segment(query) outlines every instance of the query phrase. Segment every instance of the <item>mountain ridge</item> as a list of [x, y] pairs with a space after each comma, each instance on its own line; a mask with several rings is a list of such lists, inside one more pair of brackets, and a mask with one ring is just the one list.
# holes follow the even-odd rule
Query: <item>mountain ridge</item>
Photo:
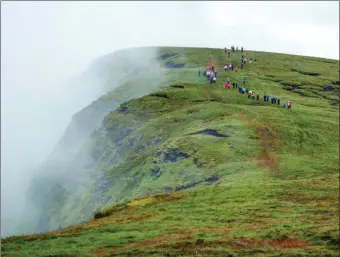
[[[40, 238], [52, 239], [59, 235], [65, 248], [68, 244], [61, 234], [67, 234], [80, 245], [87, 241], [86, 234], [91, 235], [98, 241], [97, 250], [85, 243], [88, 250], [52, 248], [48, 254], [59, 254], [85, 256], [119, 256], [163, 256], [162, 251], [168, 252], [170, 256], [192, 256], [196, 250], [203, 256], [243, 256], [253, 250], [255, 256], [275, 256], [273, 248], [289, 255], [314, 256], [313, 251], [322, 256], [335, 254], [336, 228], [327, 221], [336, 223], [336, 206], [331, 204], [336, 200], [338, 169], [338, 136], [339, 71], [332, 68], [340, 65], [337, 61], [270, 53], [247, 51], [248, 56], [256, 56], [257, 64], [247, 64], [236, 72], [223, 72], [224, 63], [230, 61], [235, 65], [239, 65], [241, 53], [233, 53], [229, 60], [223, 49], [179, 48], [161, 48], [149, 59], [159, 58], [160, 62], [151, 61], [135, 76], [126, 80], [125, 84], [106, 94], [97, 101], [109, 105], [99, 116], [104, 116], [101, 123], [96, 111], [91, 116], [82, 111], [76, 115], [84, 114], [84, 121], [91, 126], [96, 124], [76, 154], [76, 162], [69, 162], [64, 166], [66, 176], [57, 183], [46, 185], [44, 197], [50, 201], [37, 200], [37, 205], [46, 219], [41, 227], [44, 231], [79, 223], [83, 223], [45, 234], [2, 239], [4, 256], [14, 256], [22, 250], [15, 248], [15, 242], [24, 241], [22, 249], [33, 246], [35, 256], [43, 256], [39, 249]], [[293, 100], [293, 109], [288, 111], [279, 106], [250, 99], [238, 93], [237, 89], [223, 89], [225, 79], [240, 83], [243, 76], [247, 77], [246, 85], [258, 92]], [[210, 86], [205, 77], [197, 77], [197, 70], [205, 67], [211, 60], [215, 61], [218, 72], [217, 83]], [[313, 209], [325, 213], [326, 207], [333, 214], [327, 219], [321, 220], [323, 214], [311, 223], [306, 220]], [[101, 237], [110, 235], [111, 229], [113, 234], [110, 243]], [[228, 233], [236, 226], [241, 226], [240, 232]], [[304, 190], [318, 201], [315, 206]], [[263, 215], [259, 214], [256, 203], [263, 207]], [[134, 237], [128, 239], [125, 229], [130, 230]], [[298, 201], [305, 201], [305, 205], [292, 201], [294, 195]], [[59, 167], [52, 167], [51, 173], [58, 173]], [[199, 227], [206, 218], [209, 226]], [[182, 225], [185, 231], [171, 228]], [[333, 90], [326, 92], [325, 85], [331, 86]], [[225, 229], [218, 230], [222, 219]], [[195, 207], [202, 212], [195, 216]], [[322, 237], [328, 234], [331, 243]], [[229, 217], [223, 217], [224, 207]], [[77, 229], [87, 232], [83, 235], [78, 233]], [[32, 197], [42, 193], [40, 188]], [[256, 225], [256, 233], [249, 228]], [[289, 214], [285, 208], [296, 211]], [[189, 219], [181, 217], [184, 211]], [[146, 230], [138, 236], [137, 230]], [[286, 223], [278, 222], [283, 216]], [[297, 222], [295, 216], [304, 218]], [[121, 104], [118, 99], [128, 100]], [[322, 151], [326, 145], [329, 152]], [[137, 223], [143, 219], [147, 223]], [[148, 67], [154, 70], [147, 73]], [[229, 239], [222, 237], [227, 233]], [[241, 206], [249, 212], [243, 212]], [[93, 230], [90, 224], [96, 224]], [[253, 203], [247, 201], [248, 196]], [[256, 219], [251, 218], [250, 212]]]

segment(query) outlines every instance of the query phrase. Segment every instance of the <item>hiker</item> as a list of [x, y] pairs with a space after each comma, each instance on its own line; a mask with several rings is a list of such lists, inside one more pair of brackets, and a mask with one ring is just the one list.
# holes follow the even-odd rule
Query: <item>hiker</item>
[[236, 88], [239, 88], [239, 84], [237, 83], [235, 83]]
[[224, 68], [225, 72], [227, 69], [227, 65], [225, 63]]
[[245, 94], [246, 89], [243, 87], [242, 88], [242, 94]]
[[277, 98], [275, 97], [274, 96], [273, 103], [276, 104]]
[[274, 102], [274, 98], [271, 98], [271, 104], [275, 103]]
[[292, 102], [291, 101], [287, 101], [287, 105], [288, 109], [291, 109], [292, 105]]
[[242, 61], [241, 65], [241, 69], [245, 68], [244, 67], [244, 63]]
[[267, 95], [266, 94], [263, 96], [264, 102], [266, 102]]
[[213, 77], [213, 83], [216, 83], [216, 77]]
[[241, 49], [242, 54], [244, 50], [243, 49], [243, 45], [241, 48]]
[[227, 48], [225, 47], [224, 51], [225, 49], [225, 54], [227, 52]]
[[230, 58], [230, 51], [228, 51], [228, 58]]
[[243, 77], [242, 82], [243, 80], [243, 85], [247, 84], [246, 83], [246, 77]]
[[251, 97], [252, 93], [252, 91], [248, 91], [247, 96], [248, 94], [248, 99]]
[[217, 71], [214, 72], [215, 77], [217, 77]]
[[236, 73], [238, 71], [238, 67], [236, 65], [235, 70]]
[[252, 99], [255, 99], [255, 95], [253, 91], [252, 94]]
[[209, 80], [211, 85], [213, 84], [213, 77], [211, 76]]
[[239, 50], [238, 46], [237, 48], [236, 46], [236, 52], [240, 51]]
[[256, 58], [254, 58], [254, 64], [256, 64]]
[[230, 64], [230, 70], [233, 71], [233, 66], [234, 65]]
[[246, 93], [248, 94], [249, 90], [248, 88], [245, 88]]
[[279, 98], [277, 98], [277, 104], [280, 105], [280, 103], [281, 99]]
[[214, 66], [212, 66], [212, 70], [214, 73]]
[[260, 95], [257, 91], [256, 96], [256, 100], [259, 101], [259, 97]]
[[232, 85], [233, 88], [237, 87], [236, 86], [235, 82], [233, 82]]
[[287, 103], [286, 102], [285, 100], [283, 103], [283, 108], [285, 108]]
[[198, 75], [200, 78], [200, 70], [198, 70]]

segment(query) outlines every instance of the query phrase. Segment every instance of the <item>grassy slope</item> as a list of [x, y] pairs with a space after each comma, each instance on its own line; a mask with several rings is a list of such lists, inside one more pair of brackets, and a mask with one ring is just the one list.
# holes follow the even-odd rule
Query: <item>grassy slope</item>
[[[332, 92], [324, 93], [323, 86], [339, 80], [338, 61], [269, 53], [256, 53], [258, 63], [232, 73], [221, 71], [226, 58], [223, 50], [164, 48], [162, 53], [183, 53], [169, 59], [176, 63], [186, 63], [186, 68], [169, 70], [169, 85], [175, 81], [185, 88], [166, 88], [154, 94], [130, 101], [122, 105], [121, 109], [127, 108], [128, 113], [116, 111], [109, 114], [104, 121], [104, 128], [94, 134], [99, 153], [98, 159], [105, 160], [119, 152], [120, 158], [116, 166], [109, 168], [106, 175], [114, 181], [124, 178], [102, 195], [107, 198], [127, 199], [173, 190], [178, 186], [200, 181], [215, 176], [220, 179], [212, 185], [204, 181], [189, 190], [174, 192], [168, 195], [129, 201], [97, 213], [97, 219], [60, 230], [42, 234], [7, 238], [2, 240], [2, 256], [249, 256], [337, 256], [339, 217], [338, 211], [339, 179], [338, 161], [339, 151], [339, 108], [331, 105], [339, 101], [338, 86]], [[239, 82], [245, 74], [250, 88], [293, 101], [293, 111], [288, 111], [280, 107], [248, 99], [234, 90], [226, 90], [221, 86], [226, 78]], [[220, 77], [212, 89], [203, 77], [196, 77], [197, 67], [204, 67], [210, 59], [216, 61]], [[186, 158], [170, 163], [164, 160], [169, 149], [176, 149], [187, 154]], [[210, 128], [230, 137], [222, 138], [205, 135], [188, 135], [193, 132]], [[235, 64], [239, 64], [240, 52], [232, 56]], [[318, 76], [304, 75], [296, 71], [321, 74]], [[286, 91], [291, 87], [300, 87], [292, 91]], [[108, 138], [115, 138], [115, 142], [109, 142]], [[115, 135], [123, 131], [123, 135]]]

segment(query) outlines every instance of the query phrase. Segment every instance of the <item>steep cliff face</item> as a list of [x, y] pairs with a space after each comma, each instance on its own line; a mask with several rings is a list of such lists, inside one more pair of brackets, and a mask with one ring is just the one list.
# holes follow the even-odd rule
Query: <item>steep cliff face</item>
[[[102, 90], [102, 96], [81, 110], [73, 116], [71, 121], [64, 134], [46, 162], [40, 168], [38, 174], [29, 191], [29, 199], [31, 199], [33, 204], [27, 208], [32, 215], [32, 219], [36, 220], [44, 213], [53, 213], [59, 216], [66, 202], [49, 203], [49, 205], [41, 203], [47, 200], [55, 194], [51, 192], [58, 180], [62, 188], [75, 198], [75, 202], [79, 202], [82, 197], [87, 194], [82, 191], [84, 187], [88, 187], [87, 181], [92, 178], [92, 172], [101, 165], [91, 158], [96, 155], [94, 150], [89, 151], [86, 149], [92, 149], [92, 139], [91, 134], [97, 129], [101, 127], [104, 116], [115, 109], [122, 103], [135, 97], [139, 97], [157, 89], [166, 76], [160, 65], [159, 61], [156, 57], [159, 50], [156, 48], [142, 48], [125, 50], [106, 56], [95, 61], [88, 71], [86, 71], [81, 79], [88, 84], [92, 82], [102, 87], [95, 92]], [[47, 225], [49, 218], [48, 218], [35, 228], [31, 227], [30, 232], [37, 231], [43, 231], [66, 223], [57, 218], [51, 227]], [[88, 212], [85, 213], [81, 212], [80, 217], [89, 217]], [[73, 223], [80, 219], [72, 219]], [[26, 219], [28, 215], [24, 215]]]

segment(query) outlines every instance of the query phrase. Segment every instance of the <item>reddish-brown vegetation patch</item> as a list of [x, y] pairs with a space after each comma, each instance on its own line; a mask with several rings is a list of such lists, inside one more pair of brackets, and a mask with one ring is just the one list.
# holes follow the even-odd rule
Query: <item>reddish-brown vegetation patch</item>
[[110, 253], [108, 249], [104, 248], [100, 249], [101, 248], [95, 250], [95, 255], [98, 256], [106, 256], [110, 254], [108, 253]]
[[256, 134], [258, 137], [259, 146], [261, 150], [261, 154], [257, 157], [257, 162], [259, 166], [269, 168], [271, 172], [275, 172], [279, 170], [280, 157], [276, 154], [275, 149], [278, 148], [279, 142], [279, 137], [277, 133], [262, 125], [260, 125], [255, 122], [244, 117], [244, 113], [240, 113], [240, 120], [248, 124], [255, 126], [256, 130]]
[[238, 241], [243, 245], [240, 245], [236, 246], [237, 249], [257, 247], [271, 247], [279, 249], [284, 248], [303, 248], [309, 246], [308, 242], [303, 241], [291, 240], [285, 240], [281, 241], [277, 240], [260, 240], [243, 238], [241, 239], [236, 240]]
[[297, 181], [293, 182], [293, 183], [301, 185], [310, 185], [310, 184], [314, 185], [319, 184], [323, 184], [327, 183], [326, 181], [322, 180], [312, 180], [310, 181]]
[[155, 245], [159, 245], [163, 243], [167, 243], [175, 241], [179, 241], [192, 239], [192, 234], [194, 234], [190, 231], [180, 231], [177, 233], [167, 235], [163, 235], [157, 236], [151, 239], [140, 242], [137, 242], [130, 245], [130, 247], [135, 248], [146, 247], [150, 247]]
[[134, 215], [126, 215], [124, 218], [118, 219], [114, 222], [116, 223], [125, 224], [125, 223], [136, 222], [151, 218], [156, 216], [158, 215], [144, 214], [136, 214]]

